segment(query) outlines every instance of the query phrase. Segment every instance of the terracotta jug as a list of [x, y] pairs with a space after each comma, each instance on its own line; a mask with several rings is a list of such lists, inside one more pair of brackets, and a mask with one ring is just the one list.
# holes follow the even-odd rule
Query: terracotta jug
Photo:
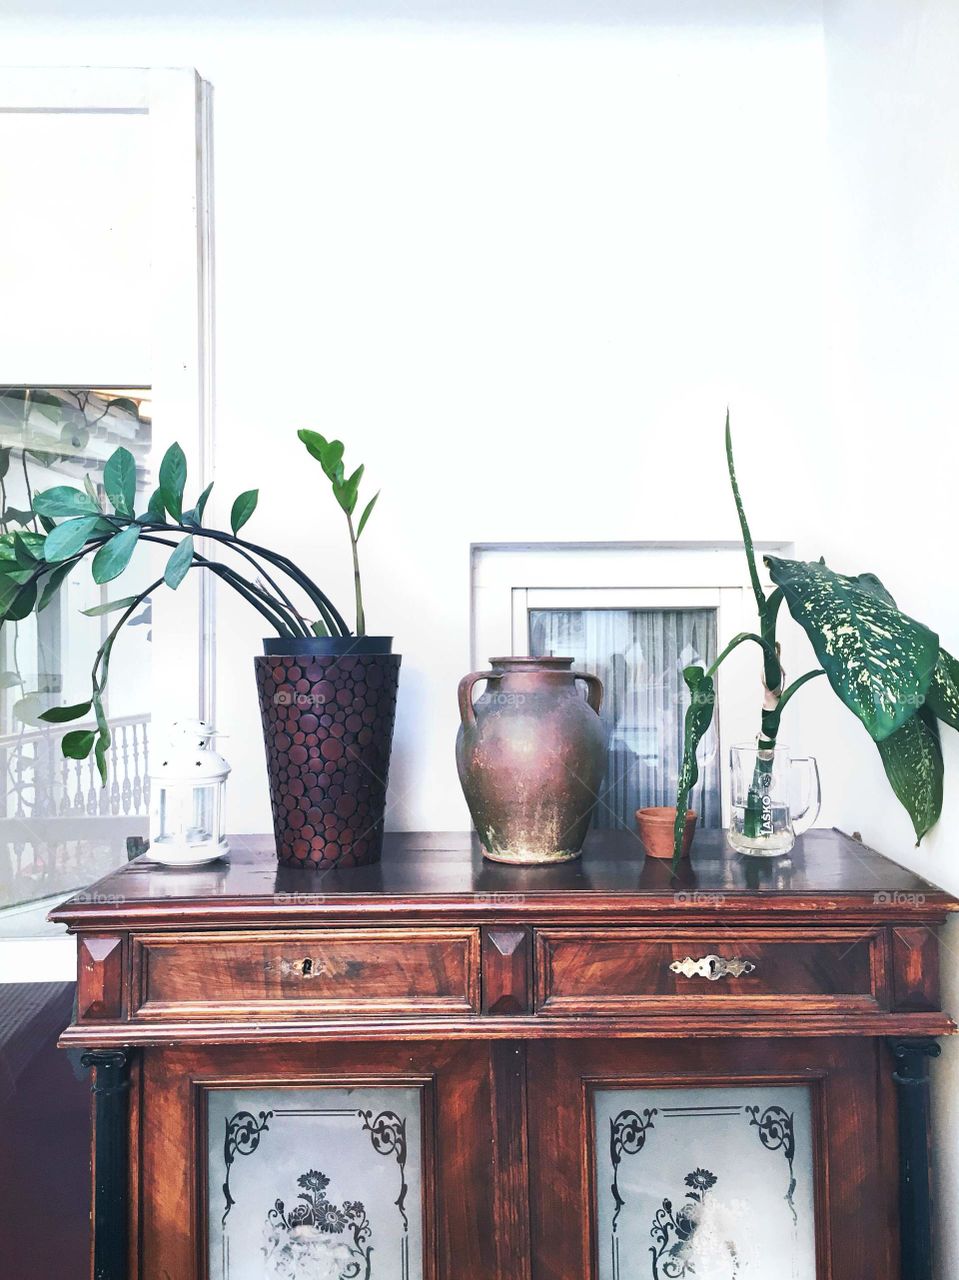
[[[468, 674], [459, 684], [460, 726], [456, 749], [459, 778], [486, 856], [494, 861], [524, 864], [557, 863], [579, 856], [606, 768], [606, 734], [598, 714], [604, 690], [598, 676], [572, 671], [572, 657], [504, 657], [490, 659], [492, 670]], [[486, 680], [487, 688], [474, 704], [472, 698], [474, 684]], [[577, 685], [577, 680], [587, 684], [585, 701]]]

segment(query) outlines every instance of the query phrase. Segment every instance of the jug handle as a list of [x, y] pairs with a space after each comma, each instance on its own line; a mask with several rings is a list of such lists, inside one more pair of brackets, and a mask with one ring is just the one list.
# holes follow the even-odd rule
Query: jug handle
[[575, 671], [571, 673], [575, 679], [584, 681], [587, 685], [587, 704], [598, 714], [603, 700], [604, 691], [602, 682], [598, 676], [588, 673]]
[[486, 671], [470, 673], [461, 680], [458, 687], [458, 697], [461, 721], [464, 726], [470, 726], [475, 725], [476, 721], [475, 711], [473, 706], [472, 691], [475, 684], [482, 680], [491, 680], [501, 678], [501, 673]]

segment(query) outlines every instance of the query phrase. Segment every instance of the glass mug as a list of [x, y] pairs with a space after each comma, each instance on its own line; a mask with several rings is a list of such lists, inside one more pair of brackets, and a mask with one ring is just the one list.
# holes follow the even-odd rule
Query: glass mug
[[771, 749], [760, 749], [755, 743], [731, 747], [731, 819], [727, 837], [733, 848], [746, 855], [772, 857], [782, 856], [791, 850], [797, 836], [812, 826], [819, 813], [821, 801], [820, 780], [816, 761], [813, 757], [793, 758], [787, 746], [779, 745]]

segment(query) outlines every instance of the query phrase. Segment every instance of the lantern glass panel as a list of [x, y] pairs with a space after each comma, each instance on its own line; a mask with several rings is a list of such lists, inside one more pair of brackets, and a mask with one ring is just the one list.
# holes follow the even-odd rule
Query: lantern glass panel
[[216, 788], [211, 785], [193, 787], [193, 802], [191, 823], [187, 836], [191, 843], [210, 840], [214, 834], [215, 792]]

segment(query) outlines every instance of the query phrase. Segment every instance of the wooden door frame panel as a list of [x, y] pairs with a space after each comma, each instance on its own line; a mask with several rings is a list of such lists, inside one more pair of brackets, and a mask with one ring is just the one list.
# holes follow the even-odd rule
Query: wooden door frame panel
[[[423, 1255], [425, 1280], [436, 1280], [460, 1274], [459, 1260], [465, 1260], [470, 1276], [493, 1275], [493, 1193], [485, 1135], [491, 1114], [489, 1043], [472, 1041], [454, 1043], [301, 1045], [277, 1047], [266, 1065], [262, 1048], [237, 1046], [214, 1049], [168, 1048], [144, 1051], [140, 1087], [150, 1099], [148, 1114], [142, 1113], [140, 1188], [153, 1188], [148, 1198], [141, 1195], [131, 1204], [132, 1236], [142, 1242], [138, 1269], [130, 1273], [145, 1280], [208, 1280], [205, 1133], [206, 1105], [210, 1092], [218, 1088], [331, 1088], [348, 1086], [413, 1087], [423, 1089]], [[463, 1214], [464, 1192], [475, 1207], [477, 1194], [484, 1200], [475, 1213]], [[471, 1140], [462, 1141], [464, 1126]]]
[[[530, 1168], [549, 1168], [552, 1177], [531, 1182], [531, 1221], [536, 1280], [571, 1280], [570, 1258], [578, 1258], [577, 1278], [592, 1280], [599, 1274], [594, 1095], [599, 1087], [735, 1087], [739, 1085], [811, 1085], [817, 1274], [819, 1280], [859, 1280], [863, 1275], [893, 1276], [897, 1262], [895, 1186], [881, 1173], [898, 1157], [891, 1070], [883, 1070], [884, 1049], [877, 1040], [783, 1040], [770, 1044], [732, 1040], [681, 1042], [588, 1041], [572, 1045], [556, 1040], [530, 1044]], [[885, 1202], [885, 1228], [877, 1231], [875, 1216], [864, 1222], [857, 1206], [871, 1195], [874, 1204]], [[856, 1122], [844, 1135], [837, 1120], [845, 1097]], [[570, 1204], [588, 1205], [585, 1230], [576, 1229]], [[837, 1234], [834, 1223], [861, 1223], [859, 1239]], [[848, 1169], [851, 1140], [861, 1173], [856, 1180]], [[554, 1122], [544, 1123], [541, 1108], [546, 1102], [557, 1111]], [[872, 1181], [871, 1193], [862, 1191], [863, 1181]]]

